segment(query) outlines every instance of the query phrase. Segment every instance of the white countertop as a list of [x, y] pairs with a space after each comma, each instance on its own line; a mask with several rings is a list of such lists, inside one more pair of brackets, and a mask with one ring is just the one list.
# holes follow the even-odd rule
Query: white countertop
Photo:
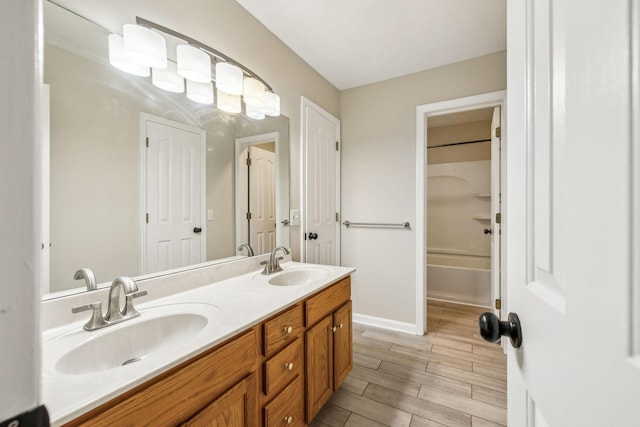
[[[135, 300], [135, 305], [142, 315], [138, 318], [92, 332], [83, 331], [82, 327], [90, 316], [89, 312], [83, 313], [77, 321], [43, 331], [42, 398], [49, 412], [52, 426], [61, 425], [79, 416], [192, 357], [250, 328], [286, 307], [291, 305], [351, 274], [354, 268], [331, 266], [317, 266], [293, 262], [280, 264], [285, 272], [308, 267], [319, 267], [328, 270], [328, 275], [320, 280], [294, 286], [273, 286], [267, 282], [281, 272], [268, 276], [255, 271], [207, 285], [184, 291], [145, 303], [143, 298]], [[68, 352], [77, 343], [87, 342], [87, 335], [92, 339], [134, 322], [160, 315], [169, 309], [174, 311], [183, 307], [186, 312], [202, 310], [213, 315], [208, 325], [196, 335], [169, 346], [129, 365], [89, 373], [73, 374], [63, 374], [56, 365], [62, 354]], [[152, 294], [153, 290], [150, 286], [147, 291]], [[63, 349], [59, 342], [65, 342]]]

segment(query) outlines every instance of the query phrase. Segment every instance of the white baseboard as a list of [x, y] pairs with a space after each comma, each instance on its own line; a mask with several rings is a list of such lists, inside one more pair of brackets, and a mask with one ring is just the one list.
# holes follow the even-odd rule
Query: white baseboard
[[389, 330], [397, 331], [401, 332], [416, 335], [416, 325], [414, 324], [401, 322], [393, 320], [376, 317], [362, 314], [353, 313], [352, 320], [356, 323], [377, 327]]

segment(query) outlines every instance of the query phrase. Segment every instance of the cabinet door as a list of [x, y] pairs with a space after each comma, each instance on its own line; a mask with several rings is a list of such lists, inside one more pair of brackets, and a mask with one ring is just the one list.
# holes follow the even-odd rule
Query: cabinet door
[[207, 406], [182, 426], [195, 427], [257, 427], [256, 415], [258, 411], [256, 404], [256, 387], [255, 374], [252, 374], [241, 381], [220, 397]]
[[333, 315], [334, 334], [333, 338], [334, 352], [334, 390], [337, 390], [342, 384], [348, 375], [352, 368], [353, 363], [352, 350], [352, 303], [349, 301], [336, 311]]
[[326, 317], [313, 327], [306, 331], [306, 353], [305, 351], [306, 362], [307, 422], [311, 421], [322, 407], [328, 400], [333, 392], [333, 346], [332, 315]]

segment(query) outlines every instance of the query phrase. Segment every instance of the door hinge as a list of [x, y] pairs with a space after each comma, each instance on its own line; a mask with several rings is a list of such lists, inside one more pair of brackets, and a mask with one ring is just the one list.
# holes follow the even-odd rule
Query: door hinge
[[150, 214], [146, 213], [146, 222], [148, 225], [149, 221], [149, 215]]
[[246, 160], [246, 164], [247, 166], [251, 166], [251, 158], [247, 158]]
[[246, 218], [247, 220], [251, 220], [252, 216], [250, 212], [247, 212], [246, 214]]
[[496, 213], [495, 221], [497, 224], [501, 224], [501, 213]]
[[146, 137], [146, 147], [149, 148], [149, 139], [150, 138]]
[[336, 141], [336, 151], [339, 151], [339, 141]]
[[501, 299], [499, 298], [495, 300], [495, 308], [498, 310], [502, 309], [501, 308]]
[[496, 138], [501, 138], [501, 127], [496, 127], [495, 134]]
[[339, 213], [337, 212], [336, 211], [335, 216], [336, 222], [339, 222]]

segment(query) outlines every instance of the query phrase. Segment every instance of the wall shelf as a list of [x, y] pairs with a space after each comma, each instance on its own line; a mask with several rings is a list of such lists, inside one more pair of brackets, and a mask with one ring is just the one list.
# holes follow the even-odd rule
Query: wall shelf
[[472, 219], [480, 221], [491, 221], [491, 217], [489, 216], [474, 215], [473, 217], [472, 215]]
[[489, 193], [475, 193], [474, 196], [480, 198], [491, 198], [491, 194]]

